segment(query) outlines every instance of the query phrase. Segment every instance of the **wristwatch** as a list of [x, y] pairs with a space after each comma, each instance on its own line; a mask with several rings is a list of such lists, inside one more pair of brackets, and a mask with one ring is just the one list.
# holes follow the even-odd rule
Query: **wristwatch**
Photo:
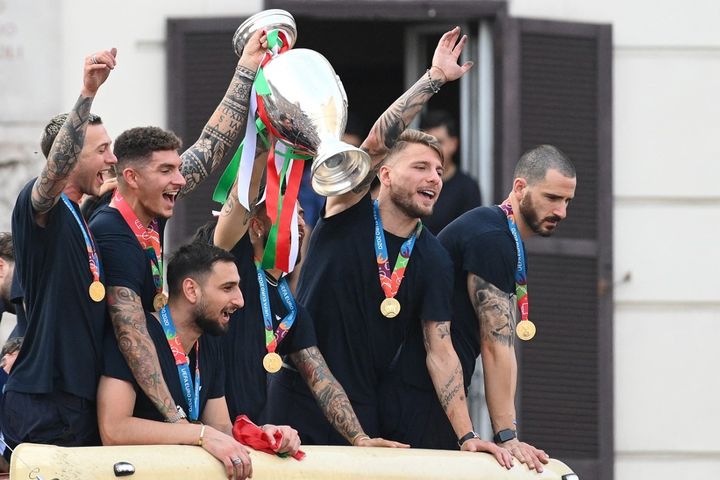
[[472, 431], [471, 431], [459, 438], [457, 442], [459, 447], [463, 447], [461, 446], [467, 441], [473, 438], [477, 438], [480, 439], [480, 437], [476, 432]]
[[513, 439], [517, 438], [517, 434], [515, 430], [509, 429], [504, 429], [499, 431], [494, 435], [493, 440], [496, 444], [503, 443]]

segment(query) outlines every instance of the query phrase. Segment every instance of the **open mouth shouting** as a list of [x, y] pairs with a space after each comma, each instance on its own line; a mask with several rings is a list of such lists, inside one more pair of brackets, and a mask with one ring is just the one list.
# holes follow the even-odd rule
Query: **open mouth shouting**
[[180, 190], [170, 190], [163, 192], [162, 196], [169, 206], [169, 208], [173, 208], [178, 194]]
[[422, 190], [418, 190], [418, 194], [425, 199], [432, 201], [436, 198], [437, 194], [437, 192], [431, 189], [420, 189]]

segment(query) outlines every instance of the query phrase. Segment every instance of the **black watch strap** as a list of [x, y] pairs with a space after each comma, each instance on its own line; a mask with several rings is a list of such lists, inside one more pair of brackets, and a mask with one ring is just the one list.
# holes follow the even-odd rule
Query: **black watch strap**
[[496, 444], [503, 443], [513, 439], [517, 438], [516, 431], [511, 429], [504, 429], [499, 431], [494, 435], [493, 440]]
[[480, 438], [478, 434], [473, 431], [471, 431], [459, 438], [457, 442], [460, 447], [467, 441], [473, 438]]

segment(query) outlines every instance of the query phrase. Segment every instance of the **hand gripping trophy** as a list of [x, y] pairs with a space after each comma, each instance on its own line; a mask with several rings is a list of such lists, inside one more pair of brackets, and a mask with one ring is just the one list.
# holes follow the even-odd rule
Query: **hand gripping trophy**
[[[346, 126], [348, 101], [342, 83], [327, 59], [317, 52], [307, 49], [293, 49], [297, 35], [295, 20], [288, 11], [273, 9], [255, 14], [240, 25], [233, 38], [234, 51], [240, 56], [245, 44], [253, 33], [259, 29], [265, 29], [268, 37], [268, 51], [257, 73], [251, 96], [250, 114], [238, 164], [232, 161], [213, 196], [216, 201], [223, 202], [238, 170], [238, 194], [241, 204], [250, 209], [248, 193], [258, 134], [270, 149], [267, 171], [266, 205], [276, 233], [277, 245], [268, 245], [263, 263], [264, 268], [279, 268], [287, 272], [294, 267], [292, 242], [297, 242], [296, 219], [296, 201], [305, 161], [311, 161], [312, 185], [316, 192], [325, 196], [339, 195], [350, 191], [366, 177], [370, 169], [370, 159], [367, 153], [340, 140]], [[290, 245], [283, 245], [286, 239], [290, 239]]]

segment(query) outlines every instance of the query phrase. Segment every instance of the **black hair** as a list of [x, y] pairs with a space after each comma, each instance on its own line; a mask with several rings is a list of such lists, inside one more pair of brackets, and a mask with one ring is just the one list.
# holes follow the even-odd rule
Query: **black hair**
[[449, 112], [442, 110], [430, 110], [422, 118], [420, 122], [420, 129], [426, 131], [430, 129], [444, 126], [447, 130], [450, 137], [458, 137], [458, 129], [456, 119]]
[[215, 263], [220, 262], [234, 262], [235, 258], [230, 252], [204, 242], [196, 241], [179, 247], [171, 257], [167, 266], [167, 272], [168, 288], [170, 296], [179, 295], [182, 291], [182, 282], [188, 277], [192, 278], [200, 284], [212, 270]]

